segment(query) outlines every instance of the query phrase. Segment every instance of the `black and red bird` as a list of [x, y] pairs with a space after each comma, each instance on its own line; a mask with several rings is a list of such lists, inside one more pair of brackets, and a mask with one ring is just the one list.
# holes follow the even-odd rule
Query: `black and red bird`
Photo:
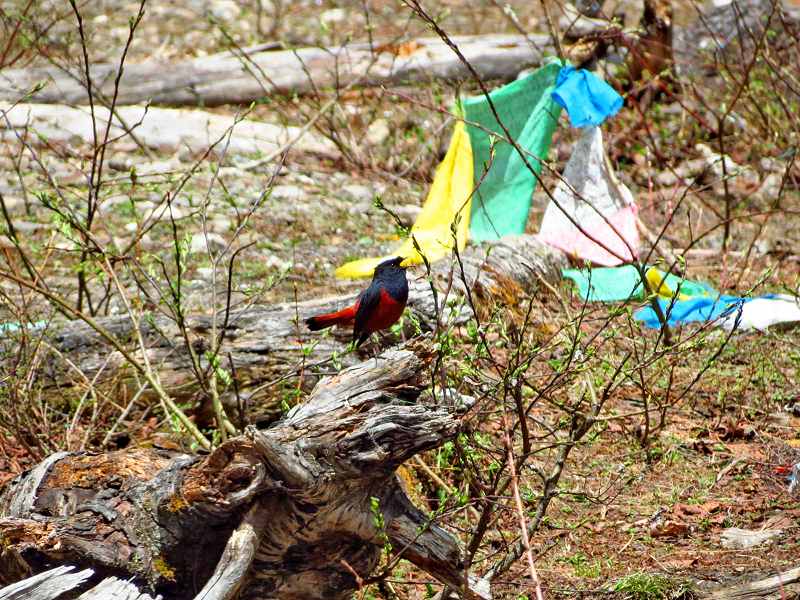
[[353, 305], [337, 312], [314, 316], [305, 320], [310, 331], [315, 331], [336, 325], [346, 325], [353, 324], [353, 340], [358, 348], [372, 333], [388, 328], [399, 320], [405, 308], [408, 297], [408, 286], [405, 267], [400, 266], [404, 257], [395, 257], [379, 264], [375, 269], [372, 282], [369, 287], [360, 293]]

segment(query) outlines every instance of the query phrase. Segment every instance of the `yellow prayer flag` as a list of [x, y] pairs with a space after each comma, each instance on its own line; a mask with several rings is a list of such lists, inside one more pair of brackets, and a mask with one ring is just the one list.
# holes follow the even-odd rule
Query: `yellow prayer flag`
[[336, 270], [336, 276], [340, 278], [361, 278], [371, 276], [376, 266], [381, 262], [395, 256], [405, 256], [404, 265], [424, 263], [411, 238], [414, 238], [430, 263], [449, 255], [453, 247], [453, 233], [450, 226], [458, 219], [455, 238], [460, 251], [465, 247], [468, 235], [473, 185], [473, 161], [470, 139], [463, 122], [457, 121], [447, 153], [437, 170], [423, 208], [411, 230], [411, 236], [398, 248], [390, 254], [382, 257], [361, 259], [347, 263]]

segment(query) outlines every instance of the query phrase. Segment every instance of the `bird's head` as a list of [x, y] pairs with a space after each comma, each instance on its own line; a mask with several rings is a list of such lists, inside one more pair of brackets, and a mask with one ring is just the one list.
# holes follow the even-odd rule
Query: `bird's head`
[[383, 275], [405, 270], [408, 267], [401, 265], [405, 259], [403, 256], [398, 256], [382, 262], [375, 267], [375, 276]]

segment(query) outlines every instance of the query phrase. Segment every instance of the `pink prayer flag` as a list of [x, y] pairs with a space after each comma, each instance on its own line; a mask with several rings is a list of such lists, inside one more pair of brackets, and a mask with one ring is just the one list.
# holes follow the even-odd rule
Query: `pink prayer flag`
[[598, 127], [587, 127], [576, 145], [551, 200], [546, 209], [538, 236], [543, 241], [571, 255], [602, 266], [614, 266], [631, 262], [638, 253], [640, 244], [637, 223], [637, 207], [630, 191], [624, 184], [618, 181], [605, 154], [601, 131]]

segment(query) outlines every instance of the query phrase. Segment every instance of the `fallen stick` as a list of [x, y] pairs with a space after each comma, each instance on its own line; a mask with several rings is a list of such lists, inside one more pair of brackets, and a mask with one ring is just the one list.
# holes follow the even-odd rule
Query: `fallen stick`
[[[699, 596], [705, 600], [752, 600], [770, 598], [796, 598], [800, 590], [794, 584], [800, 583], [800, 567], [794, 568], [766, 578], [729, 586]], [[791, 591], [786, 588], [792, 584], [791, 595], [786, 593]]]

